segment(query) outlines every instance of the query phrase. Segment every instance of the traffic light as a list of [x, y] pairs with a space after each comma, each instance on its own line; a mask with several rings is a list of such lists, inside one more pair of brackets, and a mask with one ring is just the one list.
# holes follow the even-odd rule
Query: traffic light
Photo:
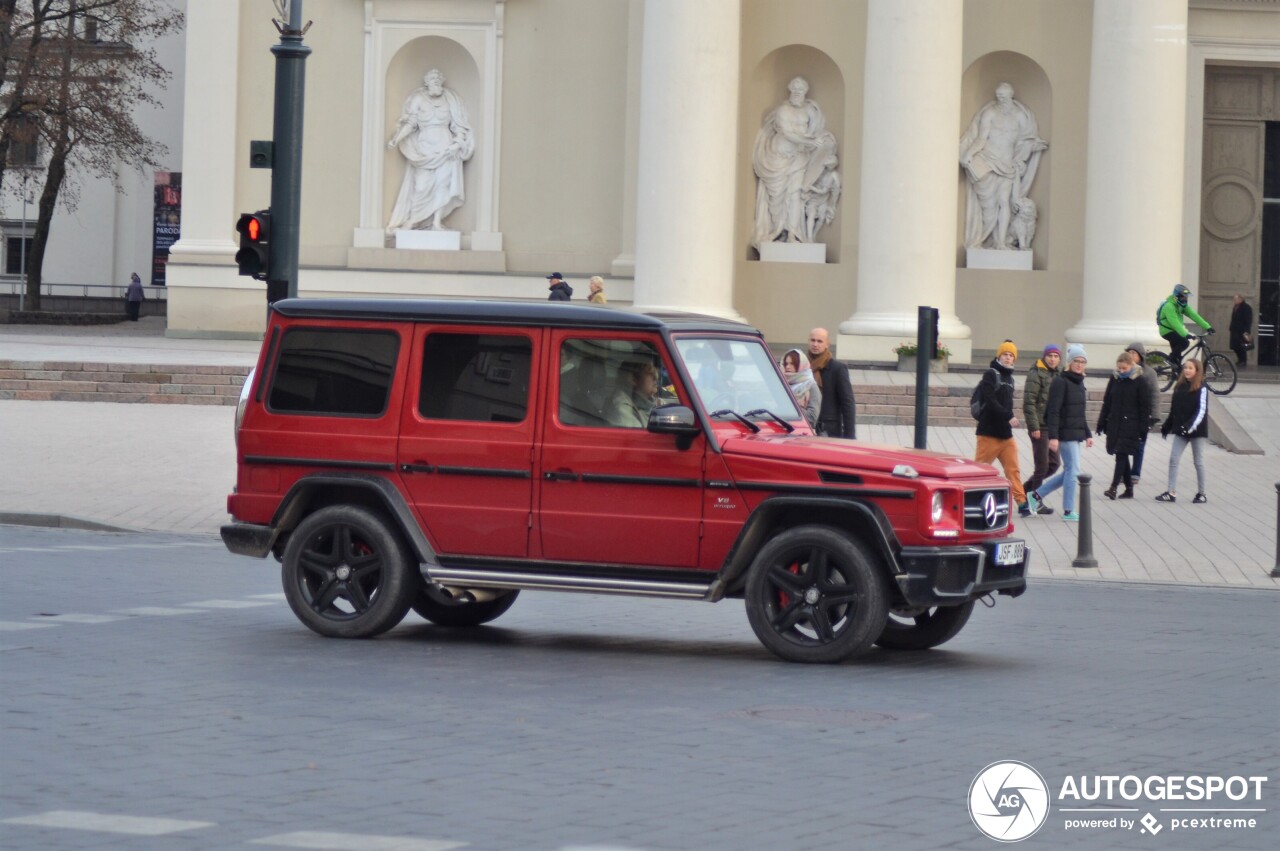
[[235, 258], [239, 268], [239, 274], [252, 277], [258, 280], [266, 280], [270, 261], [271, 215], [269, 210], [261, 210], [254, 213], [245, 213], [240, 216], [236, 228], [240, 235], [240, 247]]

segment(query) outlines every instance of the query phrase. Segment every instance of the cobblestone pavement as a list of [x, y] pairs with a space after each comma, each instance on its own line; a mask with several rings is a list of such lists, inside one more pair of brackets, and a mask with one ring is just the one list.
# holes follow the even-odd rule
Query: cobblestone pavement
[[[994, 848], [972, 823], [966, 803], [974, 775], [996, 760], [1021, 760], [1041, 772], [1055, 801], [1029, 848], [1269, 848], [1277, 835], [1275, 791], [1279, 778], [1276, 595], [1239, 590], [1036, 579], [1025, 596], [977, 611], [965, 630], [944, 648], [920, 654], [879, 651], [840, 666], [800, 666], [777, 661], [754, 640], [739, 601], [707, 604], [526, 592], [499, 622], [477, 630], [443, 631], [414, 616], [378, 640], [347, 642], [317, 638], [299, 624], [282, 600], [274, 563], [234, 557], [208, 538], [0, 527], [0, 563], [13, 580], [0, 600], [1, 763], [0, 848], [220, 849], [244, 846], [373, 849], [627, 849]], [[1068, 817], [1116, 817], [1116, 813], [1066, 813], [1056, 797], [1067, 775], [1266, 775], [1261, 799], [1174, 805], [1251, 808], [1260, 812], [1167, 814], [1168, 801], [1112, 802], [1131, 820], [1150, 812], [1162, 825], [1158, 837], [1118, 828], [1065, 829]], [[1256, 818], [1256, 828], [1175, 829], [1169, 820], [1183, 816]]]

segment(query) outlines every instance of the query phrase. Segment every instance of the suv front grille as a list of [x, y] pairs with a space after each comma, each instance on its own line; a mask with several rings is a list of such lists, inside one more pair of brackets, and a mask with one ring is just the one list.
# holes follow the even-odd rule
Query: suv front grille
[[967, 491], [964, 497], [964, 527], [966, 531], [981, 532], [991, 532], [1003, 529], [1008, 525], [1010, 517], [1010, 497], [1008, 488]]

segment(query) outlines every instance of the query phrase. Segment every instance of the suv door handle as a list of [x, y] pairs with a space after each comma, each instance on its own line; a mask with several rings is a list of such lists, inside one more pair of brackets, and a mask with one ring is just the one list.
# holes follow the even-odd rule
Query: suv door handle
[[576, 473], [566, 470], [560, 471], [550, 471], [544, 472], [544, 479], [551, 481], [577, 481], [579, 477]]
[[435, 472], [435, 468], [431, 464], [418, 460], [411, 464], [409, 463], [400, 464], [400, 468], [402, 472], [407, 473], [421, 472], [422, 473], [431, 473]]

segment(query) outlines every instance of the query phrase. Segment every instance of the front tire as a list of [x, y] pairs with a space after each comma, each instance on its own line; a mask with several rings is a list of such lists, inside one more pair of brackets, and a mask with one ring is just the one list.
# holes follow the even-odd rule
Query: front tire
[[325, 507], [306, 517], [291, 534], [282, 558], [282, 582], [288, 604], [302, 623], [325, 637], [360, 638], [373, 637], [396, 626], [407, 614], [421, 581], [397, 534], [383, 518], [363, 508], [347, 505]]
[[968, 621], [975, 606], [975, 601], [969, 601], [961, 605], [954, 606], [904, 610], [891, 610], [883, 631], [875, 643], [880, 647], [893, 650], [924, 650], [939, 646], [957, 635]]
[[1209, 390], [1216, 395], [1225, 395], [1230, 393], [1236, 385], [1238, 378], [1236, 367], [1227, 356], [1219, 354], [1212, 354], [1205, 364], [1205, 383]]
[[758, 553], [749, 570], [745, 593], [747, 616], [756, 636], [766, 648], [784, 660], [807, 663], [835, 663], [865, 651], [884, 630], [888, 609], [886, 593], [876, 560], [861, 543], [830, 527], [811, 525], [785, 531], [768, 541]]
[[494, 599], [485, 601], [466, 601], [451, 597], [437, 586], [428, 583], [418, 593], [412, 605], [413, 610], [423, 618], [439, 626], [452, 627], [473, 627], [492, 621], [510, 609], [519, 594], [519, 590], [512, 590]]

